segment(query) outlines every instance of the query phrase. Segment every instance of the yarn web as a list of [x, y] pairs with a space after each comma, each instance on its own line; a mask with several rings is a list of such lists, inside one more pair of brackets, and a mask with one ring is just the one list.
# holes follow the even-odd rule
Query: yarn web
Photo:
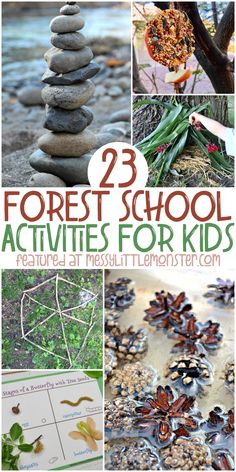
[[[77, 323], [87, 327], [87, 329], [81, 345], [75, 359], [78, 361], [82, 352], [85, 347], [88, 337], [94, 326], [96, 313], [95, 312], [96, 303], [98, 295], [97, 295], [86, 289], [80, 287], [74, 283], [65, 279], [58, 274], [33, 287], [24, 291], [21, 300], [21, 312], [20, 310], [22, 339], [26, 341], [45, 352], [55, 357], [68, 361], [69, 365], [69, 368], [73, 367], [73, 361], [71, 351], [65, 331], [65, 322], [72, 320]], [[56, 319], [57, 316], [61, 328], [62, 338], [65, 348], [65, 355], [60, 355], [51, 351], [45, 347], [29, 339], [29, 335], [35, 334], [40, 326], [46, 325], [52, 319]], [[63, 303], [60, 299], [60, 294], [58, 286], [60, 281], [67, 285], [80, 290], [77, 294], [83, 300], [78, 304], [69, 308], [63, 308]], [[27, 313], [27, 304], [32, 303], [37, 305], [41, 308], [43, 315], [42, 319], [39, 321], [29, 330], [26, 326], [27, 318], [33, 313]], [[36, 296], [37, 292], [49, 287], [49, 291], [52, 287], [51, 283], [55, 284], [55, 291], [53, 295], [55, 294], [55, 299], [51, 307], [43, 303], [43, 291], [37, 295], [41, 295], [40, 302]], [[79, 313], [91, 302], [94, 302], [90, 312], [88, 322], [75, 316]], [[44, 316], [44, 310], [46, 313]]]

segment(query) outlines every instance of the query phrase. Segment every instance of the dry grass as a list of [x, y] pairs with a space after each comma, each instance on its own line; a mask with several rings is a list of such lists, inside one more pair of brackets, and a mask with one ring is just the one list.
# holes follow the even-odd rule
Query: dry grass
[[[222, 172], [217, 171], [212, 167], [210, 159], [195, 145], [187, 145], [182, 154], [176, 159], [171, 168], [171, 170], [167, 177], [161, 186], [174, 187], [224, 187], [230, 187], [234, 185], [233, 176], [229, 175], [222, 171]], [[154, 174], [150, 176], [150, 180], [155, 180], [155, 176]]]

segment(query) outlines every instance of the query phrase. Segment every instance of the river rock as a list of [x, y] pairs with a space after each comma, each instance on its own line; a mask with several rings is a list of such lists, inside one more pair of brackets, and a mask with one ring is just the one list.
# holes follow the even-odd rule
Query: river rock
[[89, 47], [86, 46], [81, 49], [76, 51], [63, 50], [53, 47], [48, 50], [45, 54], [44, 57], [47, 63], [49, 68], [54, 72], [59, 73], [67, 73], [73, 71], [82, 67], [88, 64], [93, 58], [93, 53]]
[[37, 173], [39, 174], [35, 174], [29, 179], [28, 184], [29, 187], [66, 187], [66, 185], [64, 181], [60, 178], [56, 176], [49, 173]]
[[30, 157], [29, 162], [32, 167], [39, 172], [43, 172], [50, 173], [64, 180], [68, 184], [72, 185], [79, 184], [88, 184], [88, 175], [87, 171], [90, 160], [92, 156], [92, 153], [87, 153], [79, 158], [69, 157], [52, 157], [42, 151], [38, 149]]
[[71, 15], [78, 14], [80, 12], [80, 8], [78, 4], [74, 4], [72, 5], [66, 4], [68, 5], [65, 5], [60, 9], [60, 13], [63, 15]]
[[84, 24], [84, 20], [83, 19], [79, 14], [74, 14], [76, 15], [61, 15], [56, 17], [52, 20], [50, 24], [50, 28], [53, 33], [67, 33], [74, 32], [83, 28]]
[[125, 110], [120, 110], [113, 113], [112, 114], [110, 117], [109, 122], [112, 123], [122, 121], [127, 121], [127, 122], [131, 120], [131, 113], [130, 109], [123, 109]]
[[115, 98], [116, 97], [118, 97], [122, 95], [122, 90], [119, 86], [115, 86], [115, 85], [111, 87], [108, 91], [108, 95]]
[[57, 34], [53, 34], [51, 37], [51, 42], [53, 46], [60, 49], [69, 50], [78, 50], [82, 48], [86, 45], [88, 41], [87, 40], [83, 34], [79, 32], [75, 32], [73, 33]]
[[75, 85], [61, 86], [48, 85], [42, 89], [42, 96], [45, 103], [51, 106], [56, 107], [60, 107], [69, 110], [73, 110], [78, 108], [87, 103], [89, 99], [93, 96], [95, 89], [94, 83], [89, 80], [80, 84]]
[[49, 69], [45, 72], [42, 78], [42, 82], [54, 85], [68, 85], [75, 84], [93, 77], [100, 69], [99, 65], [93, 61], [87, 65], [77, 70], [70, 72], [66, 74], [58, 74], [54, 72]]
[[97, 149], [108, 143], [113, 142], [115, 141], [114, 136], [113, 134], [107, 133], [98, 133], [96, 136], [96, 149]]
[[120, 135], [128, 136], [129, 138], [131, 129], [130, 128], [130, 123], [122, 121], [120, 122], [110, 123], [103, 126], [102, 127], [100, 131], [102, 133], [110, 133], [116, 136], [122, 136]]
[[65, 157], [79, 157], [86, 153], [96, 146], [96, 138], [94, 134], [89, 130], [85, 129], [80, 133], [76, 134], [64, 133], [57, 133], [49, 132], [41, 136], [38, 141], [38, 145], [41, 150], [48, 154], [52, 156]]
[[18, 95], [19, 102], [26, 106], [31, 106], [42, 105], [44, 104], [41, 93], [42, 89], [38, 87], [34, 86], [26, 86], [19, 90]]
[[75, 110], [66, 110], [56, 107], [56, 108], [46, 105], [46, 119], [43, 127], [55, 132], [59, 132], [78, 133], [85, 129], [91, 123], [93, 119], [93, 115], [89, 108], [83, 106]]

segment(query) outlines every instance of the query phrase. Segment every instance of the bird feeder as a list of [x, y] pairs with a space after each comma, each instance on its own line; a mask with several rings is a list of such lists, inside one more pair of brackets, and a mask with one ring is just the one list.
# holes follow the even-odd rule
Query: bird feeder
[[152, 20], [148, 22], [145, 34], [145, 41], [149, 54], [153, 60], [169, 68], [177, 69], [179, 65], [184, 64], [194, 51], [194, 46], [193, 27], [186, 13], [175, 9], [167, 9], [157, 14]]

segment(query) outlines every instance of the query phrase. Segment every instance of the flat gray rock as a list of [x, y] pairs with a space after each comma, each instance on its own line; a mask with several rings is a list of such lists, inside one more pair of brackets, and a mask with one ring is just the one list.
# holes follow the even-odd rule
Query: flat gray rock
[[81, 49], [76, 51], [64, 50], [53, 47], [48, 50], [45, 54], [44, 57], [47, 63], [49, 68], [54, 72], [59, 73], [67, 73], [78, 69], [88, 64], [93, 58], [93, 53], [89, 47], [86, 46]]
[[38, 143], [39, 148], [46, 153], [52, 156], [63, 157], [79, 157], [86, 153], [95, 147], [96, 143], [96, 137], [92, 132], [86, 129], [81, 132], [77, 134], [48, 132], [44, 134], [39, 138]]
[[75, 33], [64, 33], [59, 34], [55, 33], [51, 36], [51, 42], [53, 46], [60, 49], [69, 50], [79, 50], [84, 47], [87, 43], [87, 39], [82, 33], [78, 32], [73, 32]]
[[64, 181], [60, 178], [56, 176], [49, 173], [46, 173], [42, 172], [44, 173], [35, 174], [29, 179], [28, 184], [29, 187], [66, 187], [66, 185]]
[[55, 33], [65, 33], [74, 32], [83, 28], [84, 24], [84, 20], [83, 19], [79, 14], [74, 14], [76, 15], [61, 15], [56, 17], [51, 21], [50, 26], [51, 31]]
[[72, 85], [91, 78], [96, 75], [100, 71], [100, 66], [96, 62], [92, 61], [87, 65], [81, 68], [71, 72], [64, 74], [58, 74], [54, 72], [49, 69], [45, 72], [42, 78], [42, 82], [47, 83], [53, 85]]
[[78, 108], [86, 104], [93, 95], [95, 90], [95, 87], [92, 81], [88, 80], [85, 82], [81, 82], [80, 84], [70, 85], [48, 85], [42, 89], [42, 96], [44, 103], [54, 107], [58, 107], [69, 110], [73, 110]]
[[88, 173], [87, 171], [90, 160], [92, 156], [92, 153], [85, 154], [79, 158], [69, 157], [64, 158], [62, 157], [52, 157], [40, 150], [36, 150], [30, 157], [29, 162], [32, 167], [39, 172], [50, 173], [64, 180], [68, 184], [73, 185], [80, 184], [88, 184]]
[[82, 131], [92, 122], [93, 118], [93, 114], [88, 107], [83, 106], [75, 110], [70, 110], [70, 111], [59, 108], [55, 108], [47, 105], [46, 108], [46, 118], [44, 124], [45, 128], [55, 132], [59, 132], [78, 133]]
[[80, 12], [80, 8], [78, 4], [75, 4], [71, 5], [67, 4], [60, 9], [60, 13], [64, 15], [71, 15], [78, 14]]

